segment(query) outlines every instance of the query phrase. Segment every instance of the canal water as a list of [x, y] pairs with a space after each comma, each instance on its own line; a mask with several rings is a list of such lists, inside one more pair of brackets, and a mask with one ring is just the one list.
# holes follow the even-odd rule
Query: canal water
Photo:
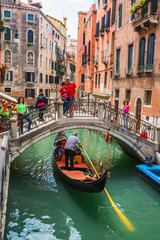
[[[11, 164], [11, 170], [5, 234], [5, 239], [18, 240], [106, 240], [152, 240], [160, 240], [160, 196], [158, 192], [139, 178], [136, 174], [136, 166], [139, 162], [125, 154], [117, 144], [113, 141], [105, 142], [105, 137], [93, 131], [85, 130], [78, 130], [80, 139], [92, 161], [98, 170], [99, 162], [103, 161], [105, 167], [110, 169], [111, 175], [109, 182], [107, 182], [106, 187], [114, 202], [135, 228], [135, 232], [130, 232], [126, 227], [112, 207], [105, 192], [91, 194], [79, 192], [64, 183], [57, 173], [53, 163], [52, 146], [55, 135], [45, 139], [29, 148]], [[68, 131], [65, 133], [69, 136], [73, 131]]]

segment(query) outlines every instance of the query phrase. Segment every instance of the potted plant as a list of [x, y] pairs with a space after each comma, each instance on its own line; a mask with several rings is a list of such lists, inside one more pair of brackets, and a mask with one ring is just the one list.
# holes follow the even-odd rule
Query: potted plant
[[52, 70], [52, 73], [54, 73], [54, 70]]
[[3, 19], [0, 19], [0, 32], [6, 32], [6, 30], [5, 23]]
[[33, 25], [33, 22], [32, 21], [28, 21], [28, 24]]
[[39, 47], [44, 48], [44, 46], [42, 45]]
[[6, 43], [10, 43], [12, 41], [9, 40], [5, 40]]
[[2, 64], [1, 71], [5, 73], [8, 73], [9, 68], [8, 67], [6, 64]]
[[131, 8], [130, 9], [130, 14], [133, 15], [138, 9], [142, 7], [148, 2], [150, 1], [148, 0], [139, 0], [139, 2], [133, 4]]
[[28, 46], [32, 46], [34, 44], [29, 42], [27, 44]]

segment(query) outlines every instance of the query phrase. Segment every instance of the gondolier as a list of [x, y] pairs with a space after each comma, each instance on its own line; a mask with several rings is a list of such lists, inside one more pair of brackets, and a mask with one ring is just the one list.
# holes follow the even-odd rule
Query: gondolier
[[70, 136], [69, 136], [65, 145], [65, 161], [66, 171], [68, 168], [68, 161], [70, 156], [71, 168], [72, 171], [73, 169], [74, 163], [73, 158], [75, 154], [75, 150], [77, 143], [79, 146], [79, 147], [83, 148], [82, 144], [80, 142], [79, 138], [77, 136], [77, 132], [75, 132]]

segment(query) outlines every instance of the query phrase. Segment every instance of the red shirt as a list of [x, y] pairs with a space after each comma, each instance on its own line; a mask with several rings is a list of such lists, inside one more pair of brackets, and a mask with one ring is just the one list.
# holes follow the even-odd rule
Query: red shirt
[[69, 83], [71, 84], [66, 84], [65, 88], [67, 92], [67, 97], [74, 97], [75, 93], [75, 88], [77, 87], [75, 83], [73, 82]]
[[65, 88], [63, 87], [62, 87], [59, 92], [61, 93], [61, 97], [62, 99], [66, 99], [67, 97], [67, 92]]

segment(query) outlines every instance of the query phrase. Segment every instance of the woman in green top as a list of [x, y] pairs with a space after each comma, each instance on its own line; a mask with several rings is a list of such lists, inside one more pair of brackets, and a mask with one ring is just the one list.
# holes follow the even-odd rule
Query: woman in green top
[[28, 112], [28, 108], [26, 104], [25, 102], [24, 104], [24, 99], [23, 97], [19, 97], [18, 100], [18, 104], [16, 106], [17, 110], [16, 110], [19, 115], [18, 116], [20, 123], [20, 128], [22, 136], [24, 134], [23, 131], [23, 121], [24, 117], [29, 123], [28, 128], [28, 130], [31, 130], [31, 126], [32, 122], [31, 118], [29, 116]]

